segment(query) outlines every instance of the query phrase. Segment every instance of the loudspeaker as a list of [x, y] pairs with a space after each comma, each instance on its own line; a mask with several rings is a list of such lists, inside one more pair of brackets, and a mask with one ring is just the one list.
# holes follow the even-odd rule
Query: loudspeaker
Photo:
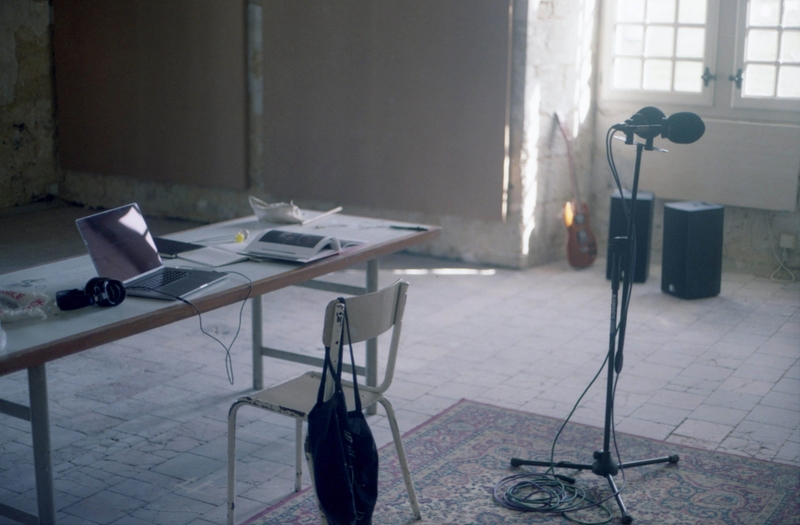
[[722, 206], [700, 202], [681, 202], [665, 204], [664, 209], [662, 268], [661, 291], [685, 299], [691, 299], [715, 296], [720, 293], [722, 257], [724, 210]]
[[[638, 191], [634, 215], [634, 238], [636, 242], [634, 255], [635, 259], [635, 266], [633, 276], [633, 283], [642, 283], [646, 281], [649, 274], [652, 228], [655, 196], [652, 192]], [[608, 241], [616, 237], [623, 237], [627, 235], [627, 221], [622, 198], [617, 191], [611, 198]], [[606, 278], [611, 280], [612, 262], [610, 256], [607, 260]], [[631, 195], [629, 191], [624, 191], [625, 204], [629, 207], [631, 203]]]

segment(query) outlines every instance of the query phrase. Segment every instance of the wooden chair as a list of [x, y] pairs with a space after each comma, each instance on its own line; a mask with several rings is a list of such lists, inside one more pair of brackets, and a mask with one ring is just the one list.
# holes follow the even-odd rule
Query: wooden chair
[[[377, 388], [358, 384], [363, 409], [379, 402], [385, 408], [415, 520], [421, 518], [417, 500], [394, 411], [391, 404], [383, 395], [390, 385], [393, 377], [407, 293], [408, 283], [399, 281], [393, 285], [373, 293], [346, 299], [351, 341], [357, 343], [371, 339], [392, 330], [387, 363], [383, 380]], [[228, 420], [228, 499], [227, 506], [228, 524], [233, 525], [235, 512], [235, 443], [236, 415], [239, 408], [248, 405], [288, 416], [296, 419], [295, 491], [300, 491], [302, 482], [303, 442], [303, 423], [316, 402], [321, 372], [310, 372], [284, 383], [248, 396], [240, 397], [230, 408]], [[337, 323], [335, 311], [338, 300], [328, 303], [324, 320], [322, 343], [334, 350], [338, 344], [337, 337], [341, 330], [341, 321]], [[349, 410], [355, 406], [352, 382], [343, 381], [345, 395]], [[331, 386], [333, 381], [329, 380], [326, 385]]]

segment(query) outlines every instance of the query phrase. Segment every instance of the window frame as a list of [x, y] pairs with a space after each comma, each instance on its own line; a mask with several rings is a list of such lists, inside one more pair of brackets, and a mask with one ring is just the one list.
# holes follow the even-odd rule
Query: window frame
[[[600, 71], [600, 97], [607, 101], [617, 101], [636, 102], [652, 104], [673, 104], [683, 106], [688, 105], [702, 107], [709, 107], [713, 105], [714, 95], [714, 81], [709, 82], [701, 88], [700, 93], [636, 89], [619, 89], [613, 87], [613, 67], [615, 40], [616, 14], [618, 0], [611, 0], [604, 6], [602, 23]], [[717, 57], [718, 24], [719, 0], [707, 0], [705, 44], [703, 62], [703, 70], [707, 67], [713, 72]]]
[[737, 23], [732, 72], [734, 76], [738, 70], [742, 69], [743, 80], [741, 89], [732, 85], [731, 108], [753, 109], [780, 111], [800, 112], [800, 98], [780, 98], [742, 97], [746, 72], [744, 71], [745, 65], [745, 50], [747, 30], [748, 0], [738, 0], [737, 5], [736, 19]]

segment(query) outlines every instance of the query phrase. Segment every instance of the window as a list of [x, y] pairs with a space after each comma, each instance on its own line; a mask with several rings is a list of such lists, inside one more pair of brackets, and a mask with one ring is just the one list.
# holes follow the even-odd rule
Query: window
[[612, 0], [605, 12], [602, 95], [607, 100], [645, 101], [723, 108], [746, 108], [800, 111], [800, 0]]
[[745, 9], [738, 16], [743, 19], [737, 41], [737, 53], [741, 61], [732, 79], [738, 86], [734, 94], [734, 105], [741, 107], [789, 107], [781, 102], [800, 99], [800, 0], [749, 0]]
[[702, 91], [702, 76], [705, 53], [706, 2], [702, 0], [667, 0], [646, 2], [642, 0], [620, 0], [617, 5], [616, 22], [614, 31], [613, 66], [613, 88], [618, 89], [640, 89], [656, 91], [692, 92], [697, 93]]

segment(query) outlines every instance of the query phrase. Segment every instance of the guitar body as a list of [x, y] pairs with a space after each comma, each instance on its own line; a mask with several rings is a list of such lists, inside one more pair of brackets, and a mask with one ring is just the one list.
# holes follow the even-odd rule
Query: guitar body
[[568, 230], [567, 253], [568, 263], [575, 268], [584, 268], [590, 266], [595, 260], [597, 253], [597, 247], [596, 240], [589, 223], [588, 207], [586, 203], [581, 203], [576, 207], [574, 202], [569, 202], [565, 204], [564, 216], [565, 224]]

